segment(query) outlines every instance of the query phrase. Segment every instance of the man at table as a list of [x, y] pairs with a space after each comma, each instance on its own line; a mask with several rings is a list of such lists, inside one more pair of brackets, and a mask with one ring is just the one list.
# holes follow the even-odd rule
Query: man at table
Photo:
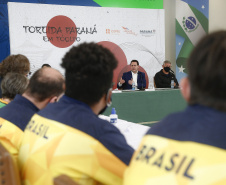
[[117, 85], [118, 88], [122, 88], [123, 90], [128, 89], [132, 89], [132, 85], [134, 81], [135, 85], [135, 89], [143, 89], [147, 86], [146, 85], [145, 73], [138, 71], [139, 67], [139, 62], [136, 60], [132, 60], [130, 64], [131, 67], [131, 71], [123, 73], [123, 75], [118, 84]]
[[226, 31], [220, 31], [206, 36], [200, 41], [191, 54], [188, 60], [188, 76], [181, 81], [181, 87], [182, 95], [189, 104], [187, 108], [182, 112], [177, 113], [170, 115], [150, 129], [144, 137], [140, 145], [131, 162], [125, 177], [124, 185], [144, 185], [161, 184], [180, 185], [184, 184], [195, 185], [199, 184], [206, 185], [222, 185], [226, 184], [226, 177], [225, 173], [226, 165], [226, 146], [225, 142], [226, 138], [226, 81]]
[[[66, 83], [66, 89], [65, 94], [58, 103], [48, 106], [37, 114], [33, 116], [25, 131], [25, 135], [20, 149], [19, 160], [21, 168], [22, 179], [25, 184], [36, 184], [34, 185], [52, 184], [52, 180], [61, 174], [65, 174], [81, 185], [91, 184], [89, 185], [99, 184], [118, 185], [122, 184], [122, 179], [124, 171], [131, 159], [134, 150], [127, 144], [125, 138], [115, 126], [106, 121], [99, 118], [98, 115], [104, 111], [111, 102], [113, 71], [117, 66], [117, 62], [113, 54], [107, 49], [95, 43], [84, 43], [76, 47], [72, 47], [66, 54], [61, 65], [65, 69]], [[105, 80], [100, 83], [103, 78]]]
[[174, 73], [173, 72], [171, 69], [171, 62], [167, 60], [165, 61], [164, 62], [162, 66], [163, 69], [162, 69], [158, 72], [155, 74], [154, 79], [155, 84], [156, 88], [171, 88], [171, 80], [175, 81], [174, 82], [174, 88], [178, 88], [179, 85]]

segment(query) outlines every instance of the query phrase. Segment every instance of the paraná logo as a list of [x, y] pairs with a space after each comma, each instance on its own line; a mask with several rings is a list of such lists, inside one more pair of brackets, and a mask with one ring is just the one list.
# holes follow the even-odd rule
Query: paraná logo
[[194, 17], [190, 16], [189, 17], [185, 18], [187, 17], [183, 17], [183, 21], [181, 22], [183, 22], [183, 26], [185, 31], [190, 32], [194, 31], [198, 28], [199, 24], [197, 24], [196, 19]]

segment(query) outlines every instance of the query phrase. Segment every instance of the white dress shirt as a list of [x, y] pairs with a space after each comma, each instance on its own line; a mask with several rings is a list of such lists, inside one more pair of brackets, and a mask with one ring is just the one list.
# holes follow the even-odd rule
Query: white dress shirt
[[137, 90], [137, 87], [138, 83], [137, 85], [138, 72], [137, 73], [133, 73], [131, 70], [133, 81], [135, 82], [135, 86]]

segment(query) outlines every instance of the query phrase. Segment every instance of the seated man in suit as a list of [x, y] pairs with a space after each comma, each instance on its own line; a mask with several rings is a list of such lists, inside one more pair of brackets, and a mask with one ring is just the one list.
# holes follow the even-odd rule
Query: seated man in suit
[[131, 67], [131, 71], [123, 73], [123, 75], [118, 84], [117, 85], [118, 88], [122, 88], [123, 90], [128, 89], [132, 89], [132, 85], [134, 81], [135, 85], [135, 89], [143, 89], [147, 86], [146, 85], [145, 73], [138, 71], [139, 67], [139, 62], [136, 60], [132, 60], [130, 64]]
[[178, 88], [179, 85], [174, 73], [173, 72], [171, 69], [171, 62], [167, 60], [165, 61], [164, 62], [162, 66], [163, 69], [162, 69], [158, 72], [155, 74], [154, 79], [156, 88], [171, 88], [171, 80], [175, 81], [174, 82], [174, 88]]
[[226, 31], [219, 31], [205, 36], [196, 46], [192, 52], [187, 62], [188, 76], [181, 81], [181, 91], [183, 96], [189, 105], [185, 110], [168, 116], [150, 129], [144, 137], [129, 166], [125, 176], [124, 185], [186, 185], [226, 185], [226, 176], [225, 172], [226, 166], [226, 146], [225, 142], [226, 138], [226, 81]]
[[65, 70], [66, 82], [66, 88], [65, 95], [56, 103], [48, 106], [33, 116], [25, 130], [25, 135], [20, 149], [19, 160], [21, 167], [22, 180], [27, 184], [43, 185], [44, 184], [51, 185], [53, 179], [61, 174], [65, 174], [81, 185], [95, 185], [97, 184], [118, 185], [122, 184], [122, 177], [125, 169], [129, 163], [134, 150], [127, 144], [125, 138], [115, 126], [106, 121], [99, 118], [98, 114], [102, 113], [111, 102], [113, 71], [117, 66], [117, 62], [113, 54], [107, 49], [95, 43], [84, 43], [70, 49], [63, 58], [62, 66]]

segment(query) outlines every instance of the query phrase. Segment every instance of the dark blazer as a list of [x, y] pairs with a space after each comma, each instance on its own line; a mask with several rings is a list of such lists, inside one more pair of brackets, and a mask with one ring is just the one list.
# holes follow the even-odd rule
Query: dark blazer
[[[130, 71], [128, 72], [123, 73], [122, 79], [126, 81], [125, 82], [124, 85], [123, 83], [121, 87], [118, 86], [118, 83], [117, 86], [118, 88], [122, 88], [123, 90], [126, 89], [132, 89], [132, 85], [128, 84], [128, 81], [132, 79], [132, 72]], [[138, 86], [137, 87], [138, 89], [142, 89], [146, 88], [146, 84], [145, 73], [138, 71], [137, 84]]]

